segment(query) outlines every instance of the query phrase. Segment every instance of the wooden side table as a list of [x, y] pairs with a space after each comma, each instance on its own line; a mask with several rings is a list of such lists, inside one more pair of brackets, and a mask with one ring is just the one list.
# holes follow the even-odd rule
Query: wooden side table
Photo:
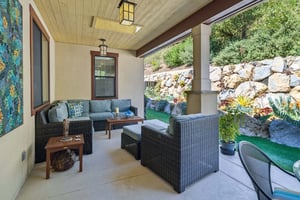
[[111, 129], [113, 124], [124, 124], [134, 122], [142, 122], [143, 124], [144, 118], [137, 116], [133, 116], [135, 117], [125, 118], [107, 118], [106, 121], [106, 135], [108, 131], [109, 137], [110, 140], [111, 138]]
[[82, 172], [82, 161], [83, 149], [84, 139], [83, 134], [78, 134], [80, 135], [74, 135], [68, 136], [72, 138], [72, 140], [68, 141], [63, 141], [64, 136], [55, 137], [51, 137], [48, 141], [45, 147], [46, 151], [46, 179], [49, 179], [50, 173], [51, 157], [51, 153], [52, 153], [63, 150], [70, 149], [79, 149], [79, 161], [80, 159], [79, 168], [79, 172]]

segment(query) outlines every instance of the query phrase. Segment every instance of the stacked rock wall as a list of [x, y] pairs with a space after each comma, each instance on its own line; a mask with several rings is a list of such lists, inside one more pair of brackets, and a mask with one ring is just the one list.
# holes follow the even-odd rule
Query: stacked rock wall
[[[275, 98], [284, 95], [291, 95], [295, 101], [300, 101], [300, 56], [296, 57], [291, 56], [286, 58], [278, 57], [272, 59], [268, 59], [260, 61], [232, 65], [220, 66], [210, 66], [210, 77], [212, 85], [212, 90], [219, 92], [219, 99], [222, 100], [231, 97], [235, 97], [240, 95], [247, 96], [254, 100], [257, 107], [268, 107], [268, 97]], [[191, 84], [193, 76], [193, 70], [191, 69], [168, 72], [159, 73], [145, 76], [145, 81], [156, 82], [160, 82], [160, 92], [161, 98], [168, 96], [172, 96], [176, 98], [180, 98], [184, 96], [184, 91], [191, 89]]]

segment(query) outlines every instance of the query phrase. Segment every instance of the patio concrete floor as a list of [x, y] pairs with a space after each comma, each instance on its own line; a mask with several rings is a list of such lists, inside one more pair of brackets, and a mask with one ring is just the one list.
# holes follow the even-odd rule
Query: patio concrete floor
[[[63, 172], [51, 172], [50, 179], [45, 180], [45, 162], [37, 164], [35, 166], [18, 195], [17, 200], [47, 199], [56, 200], [66, 200], [70, 199], [75, 200], [79, 199], [104, 200], [116, 199], [129, 200], [154, 200], [152, 199], [162, 200], [166, 199], [175, 200], [226, 200], [239, 199], [252, 200], [257, 199], [251, 182], [241, 164], [238, 155], [232, 156], [227, 156], [220, 154], [220, 170], [205, 177], [189, 187], [181, 194], [176, 193], [170, 185], [158, 176], [135, 160], [133, 156], [120, 148], [120, 136], [121, 130], [113, 130], [111, 140], [109, 140], [104, 131], [94, 133], [93, 154], [83, 156], [83, 172], [78, 173], [78, 168], [79, 162], [77, 161], [71, 169]], [[274, 175], [275, 185], [295, 190], [300, 192], [300, 183], [294, 178], [290, 178], [283, 174], [277, 170], [271, 170]]]

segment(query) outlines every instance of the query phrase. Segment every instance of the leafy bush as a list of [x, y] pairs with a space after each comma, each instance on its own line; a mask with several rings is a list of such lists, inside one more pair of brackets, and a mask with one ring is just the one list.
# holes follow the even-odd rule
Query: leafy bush
[[285, 57], [289, 55], [295, 56], [300, 54], [300, 43], [299, 39], [300, 35], [299, 29], [300, 25], [300, 20], [299, 9], [294, 9], [300, 6], [300, 0], [269, 0], [268, 2], [255, 7], [247, 11], [226, 20], [220, 23], [216, 23], [212, 28], [211, 45], [211, 61], [216, 64], [219, 65], [233, 64], [265, 59], [280, 56]]
[[173, 46], [167, 50], [163, 57], [165, 62], [168, 66], [172, 68], [173, 67], [179, 66], [183, 64], [179, 56], [180, 52], [183, 50], [183, 46], [179, 43], [180, 44], [177, 44]]
[[157, 60], [152, 60], [151, 65], [152, 65], [152, 69], [154, 72], [159, 70], [160, 68], [160, 66]]
[[168, 48], [163, 56], [164, 61], [170, 68], [175, 67], [186, 64], [189, 65], [191, 65], [193, 61], [193, 52], [192, 39], [190, 36], [183, 41], [184, 42], [178, 43]]

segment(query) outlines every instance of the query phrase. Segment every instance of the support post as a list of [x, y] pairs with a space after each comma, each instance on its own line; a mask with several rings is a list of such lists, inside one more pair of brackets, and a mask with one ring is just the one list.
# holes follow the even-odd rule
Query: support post
[[192, 83], [192, 90], [187, 92], [187, 114], [199, 113], [208, 114], [217, 114], [217, 92], [211, 90], [211, 82], [209, 76], [209, 71], [210, 41], [211, 27], [207, 25], [201, 24], [192, 29], [193, 45], [193, 69], [194, 77]]

